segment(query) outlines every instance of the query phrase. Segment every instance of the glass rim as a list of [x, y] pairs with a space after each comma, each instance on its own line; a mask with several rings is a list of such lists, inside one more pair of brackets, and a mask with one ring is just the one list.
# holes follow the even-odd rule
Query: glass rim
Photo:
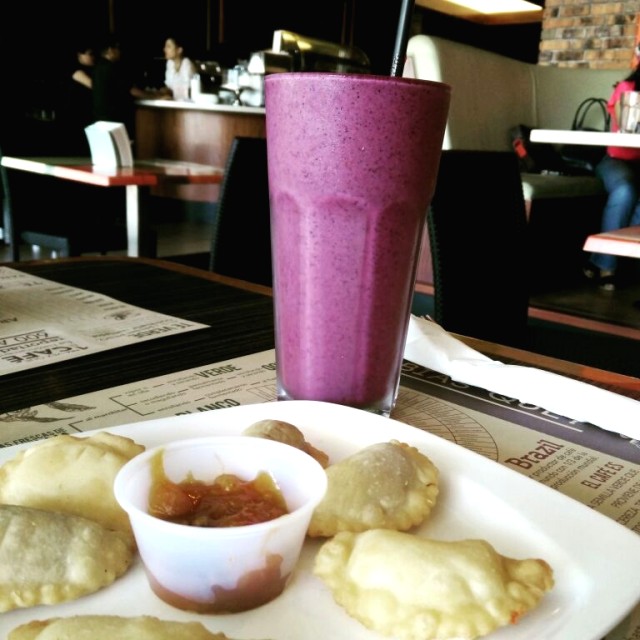
[[365, 83], [398, 84], [403, 85], [428, 86], [440, 88], [450, 92], [452, 87], [449, 84], [439, 81], [416, 78], [401, 76], [397, 77], [395, 76], [366, 73], [352, 73], [333, 71], [284, 71], [265, 75], [265, 84], [269, 83], [292, 80], [312, 80], [320, 78], [329, 78], [337, 82], [346, 81], [357, 81]]

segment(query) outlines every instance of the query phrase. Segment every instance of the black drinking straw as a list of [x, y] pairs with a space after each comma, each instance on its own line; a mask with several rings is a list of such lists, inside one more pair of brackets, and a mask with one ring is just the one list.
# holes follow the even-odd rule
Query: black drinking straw
[[396, 77], [402, 76], [406, 54], [407, 44], [409, 36], [414, 5], [414, 0], [402, 0], [399, 20], [397, 30], [394, 50], [391, 69], [391, 76]]

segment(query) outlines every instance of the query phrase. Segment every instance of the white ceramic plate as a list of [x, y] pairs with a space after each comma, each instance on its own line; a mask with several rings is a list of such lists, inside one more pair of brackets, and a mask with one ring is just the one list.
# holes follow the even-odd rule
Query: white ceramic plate
[[[542, 557], [554, 568], [556, 584], [538, 607], [514, 626], [503, 628], [486, 637], [492, 640], [599, 640], [622, 619], [640, 599], [640, 537], [578, 502], [449, 441], [398, 422], [353, 409], [324, 403], [294, 401], [249, 405], [110, 428], [111, 432], [127, 435], [150, 447], [174, 440], [213, 434], [235, 435], [257, 420], [276, 417], [296, 424], [315, 446], [329, 453], [333, 462], [372, 443], [397, 439], [416, 446], [437, 465], [441, 473], [441, 491], [433, 514], [417, 533], [440, 539], [485, 538], [502, 554], [516, 558]], [[327, 588], [311, 572], [314, 556], [321, 542], [308, 541], [295, 576], [283, 594], [273, 602], [247, 613], [217, 616], [186, 613], [164, 604], [151, 592], [139, 563], [111, 586], [95, 594], [62, 605], [18, 610], [0, 615], [0, 637], [19, 624], [35, 619], [82, 614], [154, 615], [164, 619], [201, 621], [213, 631], [222, 631], [234, 639], [311, 640], [379, 640], [383, 637], [366, 629], [335, 604]], [[0, 450], [0, 464], [15, 456], [18, 447]]]

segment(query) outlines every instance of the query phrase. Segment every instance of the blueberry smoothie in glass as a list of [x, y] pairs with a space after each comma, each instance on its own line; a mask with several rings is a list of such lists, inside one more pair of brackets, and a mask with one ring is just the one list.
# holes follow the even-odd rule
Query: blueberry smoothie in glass
[[327, 401], [362, 408], [388, 416], [396, 399], [423, 227], [436, 179], [449, 103], [449, 86], [440, 83], [372, 75], [304, 72], [271, 74], [266, 79], [266, 115], [273, 265], [278, 398]]

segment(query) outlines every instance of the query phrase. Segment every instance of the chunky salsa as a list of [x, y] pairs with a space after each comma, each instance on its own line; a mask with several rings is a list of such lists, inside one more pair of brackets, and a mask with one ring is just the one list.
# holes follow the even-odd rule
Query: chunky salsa
[[156, 517], [176, 523], [201, 527], [228, 527], [248, 525], [272, 520], [288, 512], [286, 503], [281, 492], [270, 475], [265, 472], [259, 472], [254, 480], [243, 480], [232, 474], [219, 475], [212, 483], [206, 483], [189, 477], [178, 483], [174, 483], [165, 476], [161, 456], [153, 460], [153, 480], [149, 500], [149, 513]]

